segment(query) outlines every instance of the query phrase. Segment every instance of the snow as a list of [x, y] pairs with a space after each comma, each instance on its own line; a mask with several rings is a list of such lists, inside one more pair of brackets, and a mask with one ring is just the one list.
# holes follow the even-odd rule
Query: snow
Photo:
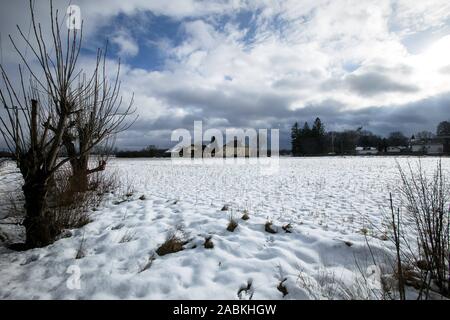
[[[108, 164], [108, 171], [120, 178], [122, 190], [107, 196], [102, 206], [92, 213], [92, 222], [47, 247], [21, 252], [0, 248], [0, 299], [239, 299], [238, 291], [251, 283], [250, 290], [241, 292], [240, 298], [265, 299], [303, 299], [314, 298], [303, 287], [306, 278], [309, 283], [321, 283], [321, 275], [335, 276], [338, 280], [349, 283], [357, 276], [358, 261], [366, 267], [371, 264], [364, 233], [367, 234], [375, 256], [383, 256], [392, 245], [382, 237], [386, 229], [383, 217], [387, 210], [389, 192], [394, 191], [399, 182], [396, 158], [401, 165], [418, 162], [416, 158], [368, 157], [324, 157], [320, 158], [281, 158], [279, 172], [272, 175], [262, 175], [254, 165], [174, 165], [169, 159], [159, 160], [139, 159], [135, 160], [115, 159]], [[0, 169], [1, 218], [5, 217], [6, 194], [20, 186], [20, 178], [11, 164]], [[189, 241], [182, 251], [161, 256], [154, 252], [174, 231]], [[422, 158], [421, 162], [423, 167], [431, 173], [438, 158]], [[226, 230], [231, 216], [240, 224], [233, 233]], [[279, 233], [273, 234], [265, 232], [264, 224], [270, 220]], [[214, 249], [205, 249], [203, 245], [206, 236], [212, 236]], [[277, 287], [283, 279], [289, 293], [284, 297]], [[281, 227], [289, 222], [292, 226], [292, 233], [286, 233]], [[450, 169], [450, 158], [443, 158], [444, 170]], [[84, 257], [75, 259], [82, 242]], [[0, 223], [0, 230], [9, 235], [12, 231]], [[124, 202], [116, 201], [131, 191], [132, 195]], [[246, 209], [251, 219], [245, 221], [240, 218]], [[150, 267], [144, 268], [153, 255], [154, 259]], [[224, 205], [229, 205], [229, 211], [221, 211]], [[144, 194], [145, 200], [138, 199]]]

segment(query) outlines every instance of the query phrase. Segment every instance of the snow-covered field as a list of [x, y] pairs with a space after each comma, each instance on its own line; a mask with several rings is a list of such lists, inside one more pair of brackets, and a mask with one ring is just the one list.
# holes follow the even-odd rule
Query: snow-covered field
[[[107, 169], [119, 176], [123, 191], [109, 195], [102, 206], [92, 213], [92, 222], [80, 229], [72, 230], [72, 236], [57, 241], [48, 247], [19, 253], [0, 247], [0, 299], [114, 299], [234, 299], [243, 298], [264, 299], [302, 299], [315, 298], [304, 287], [306, 282], [313, 287], [322, 285], [324, 278], [331, 277], [350, 284], [358, 273], [357, 266], [370, 260], [364, 233], [367, 234], [375, 255], [382, 255], [391, 245], [385, 238], [386, 227], [382, 215], [387, 213], [389, 192], [400, 183], [394, 157], [323, 157], [319, 158], [281, 158], [279, 172], [273, 175], [262, 175], [256, 166], [247, 165], [231, 166], [173, 165], [170, 160], [111, 160]], [[5, 218], [7, 194], [21, 183], [11, 164], [0, 169], [0, 219]], [[155, 250], [175, 231], [182, 234], [188, 241], [183, 251], [162, 256], [154, 255]], [[422, 166], [431, 173], [435, 167], [438, 158], [421, 158]], [[230, 217], [234, 217], [239, 224], [233, 233], [226, 230]], [[265, 224], [269, 219], [278, 233], [273, 234], [265, 231]], [[206, 236], [212, 236], [213, 249], [205, 249], [203, 245]], [[398, 158], [399, 164], [416, 163], [419, 158]], [[284, 298], [277, 286], [283, 281], [288, 293]], [[443, 158], [443, 167], [447, 174], [450, 167], [450, 158]], [[11, 237], [11, 229], [0, 223], [4, 235]], [[290, 223], [293, 231], [287, 234], [281, 227]], [[84, 257], [75, 259], [82, 242]], [[251, 219], [245, 221], [240, 218], [246, 209]], [[126, 192], [131, 194], [125, 202], [118, 201]], [[148, 261], [153, 254], [155, 259], [147, 269]], [[229, 206], [229, 211], [221, 211], [225, 204]], [[238, 292], [240, 288], [247, 287], [251, 290]]]

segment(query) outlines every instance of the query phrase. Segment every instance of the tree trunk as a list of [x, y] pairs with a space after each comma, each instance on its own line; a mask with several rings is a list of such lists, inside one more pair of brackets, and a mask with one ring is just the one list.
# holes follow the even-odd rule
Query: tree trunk
[[48, 189], [47, 179], [40, 174], [37, 174], [33, 177], [29, 177], [25, 182], [22, 188], [25, 198], [25, 204], [26, 216], [24, 221], [24, 225], [26, 230], [26, 241], [25, 246], [28, 248], [43, 247], [53, 242], [52, 232], [50, 222], [46, 216], [46, 200]]
[[104, 170], [106, 166], [106, 161], [103, 160], [99, 161], [98, 166], [92, 169], [89, 169], [89, 155], [84, 155], [71, 160], [72, 174], [70, 178], [70, 190], [73, 192], [84, 192], [88, 191], [90, 187], [89, 176], [90, 174]]
[[76, 158], [71, 161], [72, 174], [70, 178], [70, 192], [85, 192], [89, 189], [88, 168], [88, 159], [85, 157], [79, 157], [81, 158]]

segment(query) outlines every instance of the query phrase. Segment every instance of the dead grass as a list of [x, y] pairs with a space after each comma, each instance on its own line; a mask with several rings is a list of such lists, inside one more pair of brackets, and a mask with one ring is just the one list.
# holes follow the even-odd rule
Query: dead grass
[[167, 239], [156, 251], [156, 252], [159, 256], [163, 256], [167, 254], [174, 253], [184, 250], [184, 245], [187, 244], [187, 241], [184, 241], [174, 234], [171, 234]]
[[119, 243], [124, 243], [131, 242], [134, 238], [136, 234], [137, 233], [133, 230], [127, 230], [123, 235], [119, 241]]
[[250, 219], [249, 215], [247, 211], [244, 211], [243, 215], [242, 215], [241, 219], [245, 221]]
[[212, 241], [212, 236], [208, 236], [205, 238], [204, 247], [207, 249], [213, 249], [214, 247], [214, 245]]
[[249, 300], [252, 300], [254, 292], [252, 285], [252, 281], [250, 278], [247, 282], [247, 284], [243, 286], [238, 290], [237, 295], [240, 300], [242, 300], [246, 298]]
[[153, 263], [156, 258], [155, 253], [152, 253], [149, 257], [145, 265], [141, 266], [143, 267], [139, 269], [138, 273], [141, 273], [151, 268], [151, 267]]
[[289, 223], [287, 224], [282, 226], [282, 229], [287, 233], [292, 233], [292, 227], [291, 223]]
[[276, 234], [277, 233], [277, 229], [276, 231], [273, 227], [272, 228], [273, 224], [271, 221], [267, 221], [265, 224], [265, 231], [272, 234]]
[[288, 293], [288, 291], [285, 285], [284, 286], [284, 282], [288, 279], [286, 278], [285, 278], [281, 281], [280, 281], [279, 285], [277, 287], [278, 291], [280, 291], [283, 295], [284, 298]]
[[79, 247], [76, 254], [75, 259], [81, 259], [85, 257], [85, 241], [84, 234], [81, 240]]
[[231, 232], [235, 232], [234, 231], [238, 226], [238, 224], [236, 220], [234, 220], [231, 216], [227, 227], [227, 231]]

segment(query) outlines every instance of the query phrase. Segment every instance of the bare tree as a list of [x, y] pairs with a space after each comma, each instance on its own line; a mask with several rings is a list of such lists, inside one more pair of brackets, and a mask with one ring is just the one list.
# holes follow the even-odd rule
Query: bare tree
[[[73, 156], [61, 157], [61, 149], [77, 120], [85, 116], [95, 116], [99, 114], [83, 110], [88, 107], [101, 109], [106, 116], [100, 120], [100, 124], [96, 121], [90, 123], [94, 128], [89, 127], [83, 135], [91, 135], [90, 139], [81, 138], [87, 141], [77, 153], [78, 157], [88, 154], [90, 150], [119, 128], [123, 121], [109, 116], [111, 113], [119, 114], [119, 108], [116, 102], [109, 102], [108, 98], [117, 99], [120, 86], [114, 86], [111, 93], [105, 77], [99, 80], [98, 68], [91, 77], [81, 76], [82, 71], [76, 68], [82, 40], [82, 30], [67, 29], [66, 41], [62, 41], [58, 12], [54, 10], [50, 0], [51, 41], [45, 41], [40, 23], [36, 22], [32, 1], [30, 1], [32, 36], [31, 41], [26, 37], [19, 26], [17, 26], [20, 35], [26, 46], [32, 53], [37, 62], [37, 69], [28, 61], [11, 36], [10, 40], [30, 76], [30, 81], [26, 84], [23, 67], [19, 66], [19, 85], [14, 85], [1, 65], [1, 75], [4, 84], [0, 90], [0, 100], [5, 110], [0, 116], [0, 131], [19, 168], [24, 180], [23, 191], [25, 199], [25, 208], [26, 248], [45, 246], [53, 241], [57, 231], [51, 223], [48, 211], [48, 192], [55, 172], [74, 157]], [[100, 98], [94, 95], [101, 94], [106, 91]], [[43, 81], [39, 73], [43, 74]], [[98, 127], [104, 128], [98, 131]]]
[[416, 134], [415, 137], [418, 140], [430, 140], [434, 138], [435, 136], [432, 132], [426, 131], [421, 131]]
[[79, 77], [76, 92], [79, 93], [75, 101], [78, 112], [73, 115], [66, 130], [63, 135], [63, 143], [66, 151], [69, 157], [72, 170], [72, 175], [70, 179], [70, 184], [71, 191], [80, 192], [88, 191], [89, 185], [89, 175], [96, 172], [103, 171], [106, 165], [106, 159], [102, 157], [98, 164], [95, 168], [89, 168], [89, 160], [90, 152], [93, 148], [102, 144], [105, 151], [104, 154], [113, 147], [112, 138], [118, 133], [127, 129], [133, 122], [126, 123], [125, 119], [132, 113], [133, 97], [127, 106], [122, 110], [122, 98], [120, 95], [120, 83], [119, 79], [120, 69], [120, 62], [114, 78], [109, 81], [106, 71], [106, 47], [104, 51], [99, 49], [97, 52], [97, 58], [93, 75], [87, 78], [85, 74]]

